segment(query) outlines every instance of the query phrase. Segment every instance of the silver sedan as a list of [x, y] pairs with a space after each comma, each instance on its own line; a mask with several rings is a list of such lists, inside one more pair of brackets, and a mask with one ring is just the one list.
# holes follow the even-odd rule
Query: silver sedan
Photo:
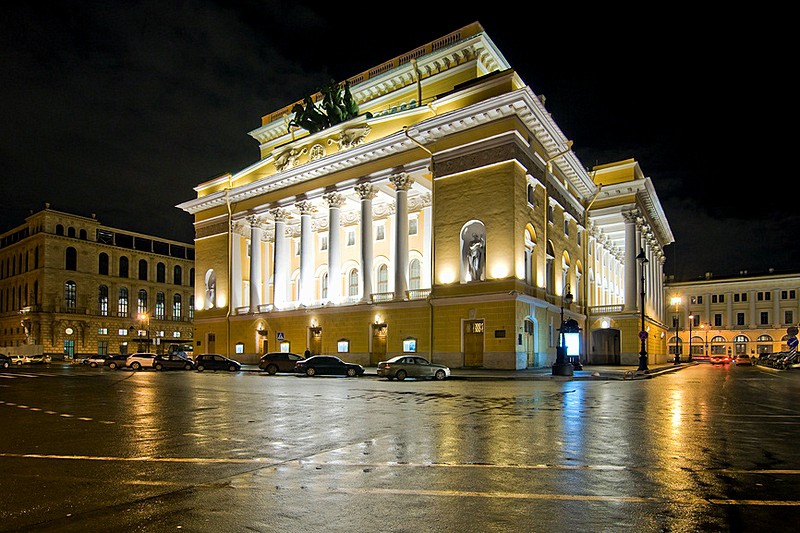
[[388, 380], [397, 379], [402, 382], [406, 377], [413, 378], [432, 378], [438, 380], [442, 380], [450, 376], [450, 369], [446, 366], [432, 363], [423, 357], [402, 355], [392, 358], [387, 361], [378, 362], [377, 373], [378, 377], [386, 377]]

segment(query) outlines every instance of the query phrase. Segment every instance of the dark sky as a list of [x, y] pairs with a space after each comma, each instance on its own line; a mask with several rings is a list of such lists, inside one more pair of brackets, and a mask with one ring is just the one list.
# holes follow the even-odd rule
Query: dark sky
[[782, 59], [797, 47], [777, 26], [789, 15], [774, 12], [763, 16], [751, 6], [741, 13], [730, 7], [702, 14], [673, 3], [617, 12], [607, 4], [592, 9], [560, 3], [552, 7], [496, 0], [472, 10], [464, 3], [384, 3], [275, 1], [142, 1], [124, 2], [66, 2], [6, 7], [0, 25], [0, 202], [0, 231], [8, 230], [49, 201], [52, 208], [84, 215], [94, 213], [106, 225], [192, 242], [192, 217], [173, 206], [195, 197], [193, 186], [218, 175], [239, 170], [258, 160], [257, 142], [246, 133], [260, 126], [260, 117], [318, 90], [328, 79], [342, 80], [478, 20], [534, 93], [545, 95], [547, 107], [586, 167], [634, 157], [653, 181], [677, 243], [667, 247], [666, 273], [688, 280], [711, 270], [715, 276], [740, 272], [799, 271], [796, 230], [800, 226], [794, 165], [783, 156], [797, 152], [789, 146], [790, 82], [797, 59]]

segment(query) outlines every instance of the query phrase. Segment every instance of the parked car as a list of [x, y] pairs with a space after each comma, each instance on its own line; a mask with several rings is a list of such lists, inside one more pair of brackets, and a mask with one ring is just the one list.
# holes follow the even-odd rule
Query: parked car
[[133, 353], [135, 354], [128, 355], [126, 359], [126, 366], [134, 370], [139, 370], [143, 368], [152, 368], [156, 354], [152, 353]]
[[389, 380], [396, 379], [402, 382], [406, 377], [413, 378], [432, 378], [438, 380], [443, 380], [451, 375], [451, 370], [446, 366], [432, 363], [423, 357], [403, 355], [394, 357], [386, 361], [379, 362], [377, 368], [377, 375], [380, 377], [385, 377]]
[[308, 376], [321, 375], [342, 375], [350, 377], [363, 375], [365, 369], [360, 365], [346, 362], [335, 356], [329, 356], [317, 355], [295, 362], [295, 372], [304, 374]]
[[152, 365], [155, 370], [159, 371], [173, 369], [193, 370], [196, 368], [194, 362], [187, 357], [178, 353], [173, 353], [169, 354], [159, 354], [154, 357]]
[[17, 364], [49, 363], [51, 361], [51, 357], [47, 355], [25, 355], [15, 354], [13, 355], [9, 355], [12, 363]]
[[289, 352], [271, 352], [261, 356], [259, 363], [259, 368], [273, 375], [279, 372], [284, 372], [289, 373], [294, 372], [296, 363], [304, 359], [304, 357], [298, 354]]
[[710, 362], [713, 364], [727, 364], [731, 363], [731, 358], [729, 355], [713, 354], [710, 357]]
[[12, 363], [11, 357], [5, 354], [0, 353], [0, 368], [9, 368]]
[[116, 354], [108, 356], [104, 363], [104, 365], [109, 367], [110, 369], [123, 368], [127, 365], [127, 354]]
[[241, 370], [241, 365], [239, 362], [218, 354], [200, 354], [195, 359], [196, 368], [199, 372], [203, 372], [205, 370], [227, 370], [232, 372]]
[[82, 364], [86, 364], [93, 368], [101, 366], [105, 366], [107, 361], [108, 357], [107, 355], [92, 355], [82, 360]]
[[735, 363], [737, 366], [740, 365], [747, 365], [752, 366], [753, 362], [749, 355], [747, 354], [738, 354], [735, 359]]

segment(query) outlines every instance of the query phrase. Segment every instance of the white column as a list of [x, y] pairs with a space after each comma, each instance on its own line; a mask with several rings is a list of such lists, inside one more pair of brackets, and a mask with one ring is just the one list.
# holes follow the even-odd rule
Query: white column
[[315, 209], [313, 205], [310, 201], [301, 201], [296, 204], [301, 216], [300, 259], [300, 273], [299, 286], [300, 304], [307, 306], [312, 304], [314, 293], [313, 276], [314, 256], [313, 235], [311, 225], [311, 216]]
[[637, 246], [639, 241], [636, 234], [636, 212], [623, 213], [625, 221], [625, 296], [624, 309], [628, 311], [633, 311], [637, 309], [637, 299], [636, 290], [637, 286], [636, 273], [636, 256], [638, 252]]
[[231, 262], [232, 276], [232, 287], [230, 287], [230, 296], [228, 305], [232, 313], [243, 304], [242, 293], [243, 278], [242, 277], [241, 252], [241, 237], [238, 231], [236, 223], [232, 223], [230, 230], [232, 242], [232, 258]]
[[260, 219], [256, 216], [249, 216], [247, 219], [250, 225], [251, 230], [250, 247], [250, 313], [258, 313], [258, 307], [261, 303], [261, 289], [263, 284], [261, 258], [261, 244], [262, 232], [260, 224]]
[[774, 328], [779, 329], [781, 328], [782, 321], [782, 317], [780, 315], [780, 303], [779, 296], [780, 298], [780, 293], [779, 289], [772, 289], [773, 307], [773, 318], [772, 323]]
[[356, 185], [355, 189], [361, 200], [361, 248], [360, 252], [362, 283], [362, 301], [371, 301], [372, 287], [373, 242], [372, 221], [372, 199], [376, 194], [373, 185], [368, 183]]
[[344, 197], [338, 193], [327, 193], [323, 197], [329, 207], [328, 262], [328, 297], [331, 302], [338, 303], [341, 301], [341, 289], [342, 285], [341, 272], [341, 253], [340, 230], [340, 209], [345, 201]]
[[273, 263], [274, 267], [273, 276], [274, 283], [273, 290], [273, 304], [276, 309], [282, 309], [285, 305], [287, 297], [287, 288], [289, 277], [289, 271], [287, 243], [285, 236], [286, 228], [286, 224], [289, 214], [286, 210], [278, 208], [271, 211], [275, 221], [275, 231], [274, 258]]
[[408, 191], [414, 180], [404, 173], [390, 177], [390, 181], [396, 187], [395, 234], [394, 288], [394, 300], [405, 300], [408, 288], [408, 265], [409, 259], [408, 248]]

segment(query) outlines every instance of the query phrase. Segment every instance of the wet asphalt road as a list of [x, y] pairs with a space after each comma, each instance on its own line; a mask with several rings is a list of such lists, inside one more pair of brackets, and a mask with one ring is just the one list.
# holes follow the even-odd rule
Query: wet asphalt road
[[641, 381], [388, 381], [375, 378], [268, 376], [261, 373], [120, 371], [56, 364], [0, 370], [0, 531], [278, 531], [297, 532], [542, 531], [795, 531], [800, 517], [800, 462], [798, 458], [800, 370], [782, 372], [746, 367], [700, 365]]

